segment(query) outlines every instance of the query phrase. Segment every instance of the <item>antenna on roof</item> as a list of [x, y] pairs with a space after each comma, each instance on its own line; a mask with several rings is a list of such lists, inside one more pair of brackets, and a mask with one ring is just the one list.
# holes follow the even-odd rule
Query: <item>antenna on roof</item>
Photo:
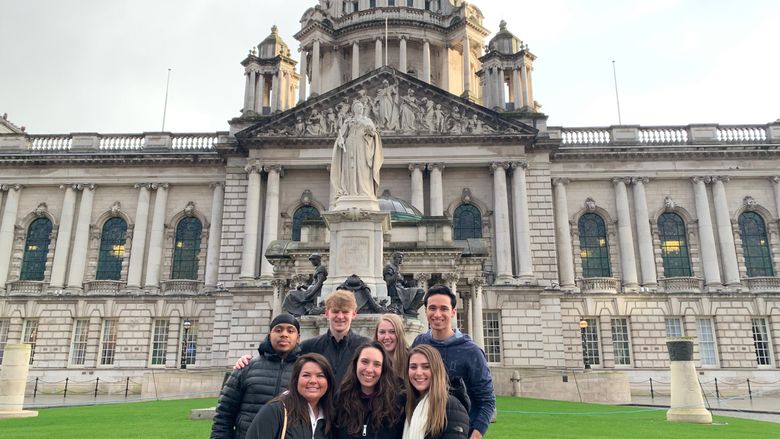
[[172, 68], [168, 68], [165, 96], [164, 107], [162, 122], [162, 126], [161, 131], [164, 132], [165, 130], [165, 124], [167, 109], [168, 94], [169, 88], [170, 76]]
[[619, 125], [622, 125], [621, 113], [620, 108], [617, 82], [616, 75], [615, 60], [612, 60], [613, 74], [614, 83], [615, 89], [616, 100]]

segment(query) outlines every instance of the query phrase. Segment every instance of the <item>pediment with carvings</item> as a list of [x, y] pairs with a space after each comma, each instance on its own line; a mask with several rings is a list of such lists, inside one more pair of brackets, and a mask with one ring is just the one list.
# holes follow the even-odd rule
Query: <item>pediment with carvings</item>
[[343, 121], [351, 117], [352, 105], [356, 100], [363, 103], [363, 115], [372, 120], [385, 143], [405, 143], [412, 139], [427, 138], [436, 139], [437, 143], [461, 139], [465, 136], [480, 141], [505, 137], [517, 138], [522, 137], [534, 138], [537, 132], [534, 128], [440, 89], [389, 67], [383, 67], [325, 94], [310, 98], [306, 102], [286, 111], [267, 118], [236, 134], [240, 142], [246, 145], [256, 143], [283, 142], [327, 143], [334, 140]]

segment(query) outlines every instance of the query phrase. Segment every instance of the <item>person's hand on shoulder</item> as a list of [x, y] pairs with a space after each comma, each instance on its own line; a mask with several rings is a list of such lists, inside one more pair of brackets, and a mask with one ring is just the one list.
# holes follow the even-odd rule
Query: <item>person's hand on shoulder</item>
[[248, 354], [243, 356], [238, 359], [234, 366], [234, 369], [241, 369], [247, 366], [251, 360], [252, 356]]

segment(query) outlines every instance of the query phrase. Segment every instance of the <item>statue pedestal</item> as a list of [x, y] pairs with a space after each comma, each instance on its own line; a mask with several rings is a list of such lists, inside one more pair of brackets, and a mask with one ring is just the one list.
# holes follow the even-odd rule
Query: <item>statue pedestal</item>
[[[328, 331], [329, 325], [327, 319], [321, 315], [314, 316], [310, 315], [300, 317], [301, 333], [301, 340], [303, 340], [324, 334]], [[374, 336], [374, 330], [381, 314], [359, 314], [351, 324], [351, 331], [358, 334], [373, 340]], [[419, 333], [427, 331], [427, 325], [416, 318], [406, 317], [402, 317], [406, 338], [406, 343], [409, 347]]]
[[355, 209], [374, 212], [379, 211], [378, 201], [376, 197], [347, 195], [342, 195], [335, 200], [333, 211], [341, 211]]
[[3, 366], [0, 370], [0, 419], [38, 416], [36, 411], [23, 410], [24, 398], [26, 385], [29, 369], [29, 361], [31, 353], [31, 344], [21, 343], [19, 344], [7, 344], [4, 351]]
[[[356, 207], [352, 207], [346, 210], [329, 211], [321, 214], [330, 232], [330, 247], [329, 276], [323, 288], [322, 298], [324, 298], [348, 277], [353, 274], [358, 275], [371, 290], [373, 296], [380, 300], [387, 298], [387, 288], [382, 275], [383, 265], [383, 252], [384, 234], [389, 232], [391, 227], [390, 213], [376, 210], [366, 210]], [[336, 204], [337, 208], [340, 202], [353, 203], [357, 197], [340, 197]], [[366, 203], [372, 201], [365, 198]], [[373, 203], [378, 203], [374, 198]]]

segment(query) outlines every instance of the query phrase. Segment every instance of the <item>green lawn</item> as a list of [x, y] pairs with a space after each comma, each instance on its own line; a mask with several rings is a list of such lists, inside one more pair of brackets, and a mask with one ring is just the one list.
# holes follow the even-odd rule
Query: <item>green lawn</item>
[[[491, 425], [488, 436], [495, 438], [649, 438], [703, 438], [707, 439], [749, 437], [753, 438], [780, 437], [780, 424], [730, 418], [716, 417], [714, 425], [673, 424], [665, 421], [665, 411], [645, 408], [620, 407], [504, 397], [498, 397], [498, 422]], [[0, 438], [48, 439], [127, 438], [180, 438], [184, 439], [207, 438], [211, 427], [210, 421], [189, 421], [189, 409], [207, 407], [216, 403], [214, 398], [46, 409], [40, 410], [38, 418], [0, 420]]]

